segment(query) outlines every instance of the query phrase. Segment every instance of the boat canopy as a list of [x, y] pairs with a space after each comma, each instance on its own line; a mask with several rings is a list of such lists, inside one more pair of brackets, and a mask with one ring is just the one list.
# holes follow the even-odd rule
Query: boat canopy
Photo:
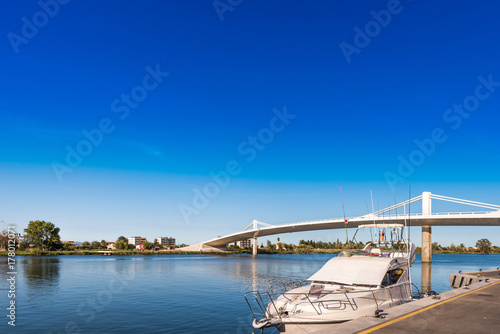
[[330, 260], [317, 272], [308, 279], [309, 281], [332, 282], [348, 285], [354, 284], [371, 285], [380, 285], [384, 277], [391, 265], [393, 258], [377, 257], [366, 257], [335, 257]]

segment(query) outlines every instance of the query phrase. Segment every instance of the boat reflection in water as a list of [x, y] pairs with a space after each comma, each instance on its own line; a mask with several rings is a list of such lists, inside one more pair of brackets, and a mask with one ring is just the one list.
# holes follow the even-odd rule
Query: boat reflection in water
[[280, 332], [292, 333], [303, 324], [327, 324], [343, 322], [365, 316], [378, 316], [382, 309], [402, 304], [412, 300], [412, 292], [409, 271], [411, 264], [415, 262], [415, 246], [402, 238], [403, 225], [397, 224], [360, 225], [357, 229], [375, 229], [378, 234], [378, 241], [370, 242], [361, 250], [344, 250], [329, 261], [306, 281], [280, 291], [271, 291], [262, 292], [256, 291], [248, 292], [245, 297], [254, 317], [253, 327], [259, 329], [277, 327]]

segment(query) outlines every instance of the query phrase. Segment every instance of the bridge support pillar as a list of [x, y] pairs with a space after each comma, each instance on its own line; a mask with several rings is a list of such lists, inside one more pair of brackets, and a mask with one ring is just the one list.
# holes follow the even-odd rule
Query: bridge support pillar
[[252, 241], [253, 250], [252, 255], [255, 256], [257, 255], [257, 239], [255, 236]]
[[[422, 226], [422, 263], [430, 263], [432, 260], [432, 233], [431, 226]], [[430, 216], [432, 211], [431, 200], [431, 192], [422, 192], [422, 216], [428, 215]]]
[[422, 263], [430, 263], [432, 260], [432, 230], [431, 226], [422, 226]]

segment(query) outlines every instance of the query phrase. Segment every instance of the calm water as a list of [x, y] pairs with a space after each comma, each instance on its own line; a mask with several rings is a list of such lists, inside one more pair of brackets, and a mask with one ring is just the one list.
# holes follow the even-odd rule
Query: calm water
[[[7, 325], [7, 266], [5, 257], [0, 258], [1, 272], [1, 317], [0, 332], [39, 333], [97, 333], [165, 333], [252, 333], [251, 314], [243, 297], [246, 291], [267, 288], [268, 284], [305, 279], [320, 268], [333, 255], [259, 255], [256, 259], [249, 256], [217, 256], [180, 255], [176, 256], [93, 256], [17, 257], [16, 298], [16, 328]], [[440, 292], [449, 290], [449, 274], [459, 270], [468, 271], [494, 269], [500, 266], [500, 255], [434, 255], [432, 266], [422, 268], [419, 257], [412, 268], [412, 280], [421, 288], [422, 271], [431, 273], [431, 289]], [[424, 277], [424, 285], [428, 281], [429, 277]]]

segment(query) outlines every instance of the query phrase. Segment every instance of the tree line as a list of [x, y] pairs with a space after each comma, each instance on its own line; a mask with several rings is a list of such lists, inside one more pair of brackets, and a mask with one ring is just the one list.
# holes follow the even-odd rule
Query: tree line
[[[62, 242], [59, 234], [61, 230], [52, 223], [41, 220], [37, 220], [35, 221], [30, 221], [27, 228], [24, 229], [24, 235], [18, 240], [16, 240], [16, 248], [22, 251], [32, 247], [37, 248], [43, 251], [52, 251], [63, 250], [67, 251], [76, 250], [104, 250], [108, 248], [105, 240], [98, 241], [96, 240], [91, 242], [85, 241], [80, 245], [72, 245]], [[115, 248], [119, 250], [131, 250], [136, 249], [136, 246], [128, 243], [128, 239], [123, 236], [119, 236], [115, 243]], [[3, 230], [0, 235], [0, 248], [7, 248], [9, 238], [7, 230]], [[160, 249], [165, 248], [155, 240], [154, 242], [145, 241], [143, 244], [144, 249]]]
[[[62, 242], [59, 235], [60, 229], [52, 223], [41, 220], [29, 221], [28, 227], [24, 229], [24, 236], [17, 242], [16, 247], [20, 250], [24, 250], [32, 246], [40, 249], [53, 251], [58, 250], [94, 250], [107, 249], [107, 244], [105, 240], [88, 242], [90, 241], [85, 241], [80, 245], [70, 245]], [[351, 241], [344, 243], [338, 239], [334, 242], [328, 242], [309, 240], [300, 240], [299, 245], [288, 244], [280, 242], [280, 238], [277, 238], [278, 244], [272, 244], [268, 239], [266, 247], [262, 244], [260, 248], [265, 248], [273, 252], [282, 250], [287, 251], [305, 251], [315, 249], [343, 249], [348, 248], [361, 249], [366, 245], [361, 242], [355, 243]], [[433, 252], [465, 252], [476, 251], [487, 254], [494, 253], [500, 253], [500, 247], [494, 246], [488, 239], [484, 238], [476, 242], [476, 248], [467, 247], [462, 243], [456, 246], [453, 242], [450, 246], [442, 246], [435, 241], [432, 245]], [[128, 239], [123, 236], [119, 236], [115, 243], [115, 248], [119, 250], [134, 250], [136, 246], [128, 243]], [[9, 239], [7, 231], [3, 230], [0, 235], [0, 248], [7, 248]], [[156, 240], [152, 243], [147, 241], [143, 242], [144, 249], [149, 249], [164, 248]], [[234, 246], [230, 246], [227, 250], [236, 250], [240, 247]]]

